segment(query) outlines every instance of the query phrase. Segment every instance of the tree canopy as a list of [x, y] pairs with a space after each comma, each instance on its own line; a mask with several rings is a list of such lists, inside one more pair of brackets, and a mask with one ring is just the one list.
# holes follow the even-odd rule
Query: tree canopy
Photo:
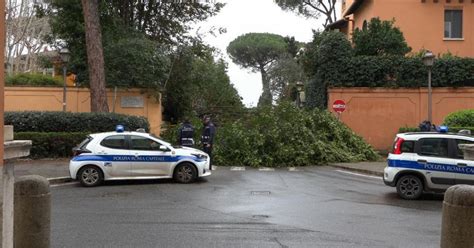
[[319, 18], [322, 14], [325, 19], [325, 23], [322, 25], [325, 27], [330, 24], [337, 20], [336, 11], [336, 6], [337, 0], [325, 0], [327, 1], [319, 0], [274, 0], [277, 5], [284, 10], [295, 12], [306, 17]]
[[276, 60], [287, 52], [287, 44], [282, 36], [276, 34], [264, 33], [248, 33], [238, 37], [229, 44], [227, 48], [227, 52], [234, 63], [240, 65], [241, 67], [250, 69], [255, 72], [260, 71], [262, 78], [263, 92], [259, 101], [259, 105], [271, 105], [272, 101], [272, 98], [269, 79], [267, 74], [269, 68]]
[[[135, 1], [116, 0], [112, 1], [100, 1], [99, 9], [102, 34], [102, 43], [106, 50], [104, 56], [109, 61], [120, 61], [120, 56], [127, 51], [119, 52], [113, 48], [125, 43], [136, 43], [138, 39], [144, 39], [153, 40], [158, 50], [170, 50], [178, 45], [200, 43], [199, 38], [190, 36], [189, 32], [192, 23], [205, 20], [218, 13], [223, 6], [223, 3], [210, 3], [191, 1], [176, 2], [156, 1]], [[69, 69], [77, 74], [77, 80], [83, 84], [87, 84], [87, 71], [85, 42], [84, 21], [80, 0], [51, 0], [47, 8], [39, 8], [38, 16], [49, 16], [52, 30], [52, 34], [48, 39], [51, 44], [57, 43], [61, 46], [67, 45], [71, 53], [71, 60], [69, 64]], [[159, 79], [167, 76], [163, 74], [155, 74], [157, 70], [142, 70], [141, 72], [149, 75], [135, 75], [125, 73], [120, 77], [121, 81], [133, 82], [138, 77]], [[107, 85], [114, 85], [119, 84], [111, 81], [116, 76], [109, 74], [116, 71], [106, 60], [105, 68]], [[139, 54], [134, 57], [143, 57], [148, 55], [150, 50], [129, 48]], [[140, 64], [138, 60], [128, 66], [129, 70], [134, 65], [138, 66], [132, 71], [140, 71]], [[163, 65], [161, 60], [152, 59], [158, 64], [146, 66], [158, 67]], [[156, 80], [152, 80], [150, 86], [156, 86]], [[152, 43], [146, 42], [138, 45], [149, 45]], [[165, 72], [160, 69], [160, 73]]]
[[353, 34], [354, 51], [356, 55], [366, 55], [370, 56], [389, 55], [398, 55], [403, 56], [411, 51], [411, 49], [408, 45], [404, 37], [402, 32], [399, 28], [394, 26], [396, 20], [389, 20], [391, 21], [383, 20], [383, 21], [378, 18], [372, 18], [362, 29], [356, 28]]
[[204, 46], [184, 46], [179, 48], [172, 56], [172, 68], [170, 76], [165, 86], [165, 93], [163, 103], [166, 118], [174, 122], [176, 122], [186, 117], [198, 117], [206, 114], [210, 114], [219, 119], [229, 117], [233, 117], [243, 109], [241, 99], [237, 91], [230, 82], [227, 72], [227, 66], [222, 59], [215, 60], [213, 57], [213, 52], [211, 48]]

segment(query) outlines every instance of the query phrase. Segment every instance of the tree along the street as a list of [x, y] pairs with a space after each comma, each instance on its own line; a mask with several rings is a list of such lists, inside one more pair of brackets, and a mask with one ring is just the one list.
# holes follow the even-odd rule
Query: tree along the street
[[87, 57], [89, 73], [89, 80], [91, 99], [91, 112], [107, 112], [109, 111], [108, 107], [105, 83], [104, 60], [102, 42], [101, 26], [99, 16], [99, 4], [98, 0], [82, 0], [82, 5], [84, 18], [87, 53]]
[[287, 52], [287, 45], [283, 37], [277, 34], [263, 33], [248, 33], [238, 37], [229, 44], [227, 48], [227, 52], [231, 58], [233, 62], [241, 66], [241, 67], [250, 69], [255, 72], [261, 72], [263, 91], [258, 104], [260, 106], [267, 106], [272, 104], [272, 97], [270, 85], [270, 80], [268, 76], [268, 70], [277, 59]]
[[137, 1], [123, 0], [115, 0], [113, 1], [107, 1], [103, 8], [106, 13], [112, 16], [117, 17], [117, 21], [126, 26], [135, 29], [141, 33], [146, 34], [152, 39], [158, 41], [162, 44], [180, 44], [188, 40], [195, 39], [189, 35], [191, 28], [191, 24], [205, 20], [212, 16], [216, 15], [222, 8], [225, 4], [214, 1], [149, 1], [141, 0]]
[[213, 50], [209, 47], [199, 44], [192, 46], [181, 46], [172, 56], [171, 72], [164, 88], [163, 102], [165, 118], [174, 123], [178, 122], [184, 118], [199, 117], [205, 114], [209, 114], [217, 119], [221, 120], [230, 118], [240, 114], [243, 109], [243, 105], [237, 91], [230, 82], [227, 72], [227, 64], [221, 59], [215, 60]]
[[[169, 56], [179, 46], [203, 43], [197, 38], [189, 35], [190, 26], [197, 21], [202, 21], [215, 14], [224, 6], [218, 3], [200, 3], [193, 1], [185, 1], [180, 3], [159, 1], [101, 1], [99, 5], [100, 21], [102, 29], [105, 63], [106, 83], [110, 86], [151, 88], [156, 91], [162, 91], [168, 76], [170, 66], [164, 63], [170, 59], [166, 59], [162, 56]], [[88, 85], [88, 74], [84, 28], [84, 20], [81, 2], [77, 0], [52, 0], [48, 8], [40, 8], [39, 12], [50, 17], [53, 34], [49, 38], [50, 43], [65, 42], [71, 51], [71, 60], [68, 68], [77, 75], [77, 81], [82, 85]], [[128, 62], [120, 63], [124, 54], [130, 55], [130, 51], [118, 51], [127, 45], [126, 44], [140, 46], [126, 49], [133, 50], [133, 55]], [[156, 53], [153, 53], [153, 59], [142, 59], [150, 55], [153, 45], [156, 49]], [[127, 68], [130, 72], [120, 71], [119, 75], [112, 75], [118, 71], [116, 65], [122, 69]], [[119, 78], [117, 82], [111, 81]]]
[[336, 6], [337, 0], [274, 0], [276, 4], [284, 10], [292, 11], [304, 16], [307, 17], [319, 18], [322, 15], [325, 20], [323, 26], [326, 27], [337, 20], [336, 11]]

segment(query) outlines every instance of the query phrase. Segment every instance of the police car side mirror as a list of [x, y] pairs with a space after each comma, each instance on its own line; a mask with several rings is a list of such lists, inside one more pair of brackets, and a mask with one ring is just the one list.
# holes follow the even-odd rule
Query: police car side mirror
[[160, 145], [159, 150], [162, 151], [169, 151], [170, 149], [164, 145]]

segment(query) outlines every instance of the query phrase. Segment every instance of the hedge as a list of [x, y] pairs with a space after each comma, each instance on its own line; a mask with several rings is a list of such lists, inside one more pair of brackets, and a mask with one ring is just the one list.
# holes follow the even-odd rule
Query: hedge
[[16, 75], [8, 76], [6, 77], [5, 84], [8, 86], [60, 86], [63, 84], [62, 80], [57, 79], [50, 76], [39, 74], [35, 74], [21, 73]]
[[60, 132], [15, 132], [15, 140], [32, 140], [32, 147], [30, 151], [30, 158], [48, 158], [71, 157], [72, 155], [72, 148], [74, 147], [85, 139], [89, 133], [87, 132], [74, 132], [70, 133]]
[[469, 109], [471, 110], [463, 110], [456, 112], [454, 112], [450, 114], [445, 118], [444, 123], [449, 126], [470, 126], [468, 127], [474, 126], [474, 109]]
[[[328, 82], [328, 86], [335, 87], [387, 87], [391, 88], [402, 87], [415, 88], [427, 86], [427, 69], [422, 62], [421, 58], [415, 57], [387, 56], [357, 56], [348, 58], [346, 69], [342, 72], [347, 76], [341, 75]], [[466, 58], [449, 57], [445, 58], [440, 58], [436, 60], [432, 69], [432, 87], [457, 87], [474, 86], [474, 58]], [[329, 70], [326, 72], [330, 74], [334, 72], [341, 73], [341, 69], [335, 68], [333, 71]]]
[[111, 131], [115, 130], [116, 125], [120, 124], [125, 126], [126, 130], [135, 130], [139, 128], [144, 128], [149, 132], [149, 122], [145, 117], [133, 116], [111, 113], [82, 113], [60, 112], [49, 112], [27, 111], [25, 112], [5, 112], [5, 116], [4, 119], [5, 125], [13, 125], [16, 132], [88, 132], [92, 133], [99, 132]]

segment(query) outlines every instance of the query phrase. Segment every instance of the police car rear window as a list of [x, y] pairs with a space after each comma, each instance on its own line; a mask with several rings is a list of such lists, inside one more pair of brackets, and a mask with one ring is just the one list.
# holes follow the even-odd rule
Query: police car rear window
[[114, 149], [127, 149], [127, 147], [126, 140], [124, 135], [113, 135], [115, 136], [110, 136], [103, 139], [100, 144], [102, 146]]
[[77, 148], [82, 149], [86, 147], [90, 142], [90, 140], [91, 142], [93, 138], [90, 136], [89, 136], [81, 142], [77, 147]]
[[401, 146], [401, 152], [404, 153], [412, 153], [414, 152], [415, 142], [413, 141], [404, 141]]

